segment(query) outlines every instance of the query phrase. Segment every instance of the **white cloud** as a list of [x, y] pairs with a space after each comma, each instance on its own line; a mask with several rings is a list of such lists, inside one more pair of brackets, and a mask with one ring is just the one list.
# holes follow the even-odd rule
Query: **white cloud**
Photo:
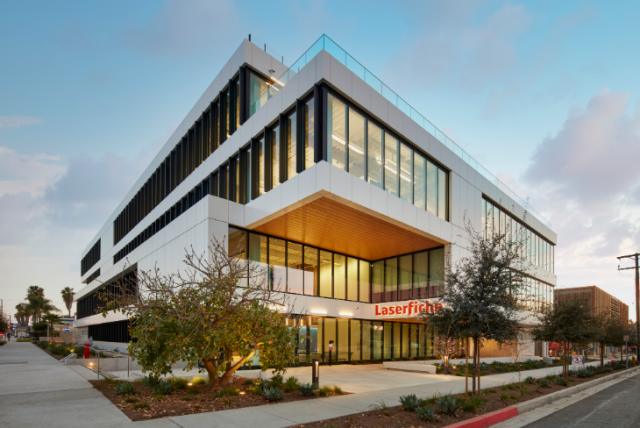
[[9, 148], [0, 146], [0, 196], [7, 194], [15, 195], [21, 192], [27, 192], [33, 196], [38, 196], [43, 194], [45, 190], [58, 180], [66, 172], [66, 167], [60, 163], [61, 157], [41, 153], [32, 155], [26, 154], [21, 154]]
[[633, 281], [617, 272], [617, 256], [640, 251], [640, 206], [636, 197], [640, 184], [640, 170], [637, 166], [637, 160], [640, 156], [640, 110], [629, 111], [629, 94], [622, 92], [614, 93], [604, 89], [590, 99], [586, 107], [577, 106], [571, 108], [561, 129], [541, 142], [532, 156], [531, 163], [521, 179], [531, 190], [533, 206], [545, 208], [558, 235], [558, 245], [556, 249], [556, 270], [560, 286], [578, 286], [597, 285], [629, 304], [634, 301]]
[[42, 123], [44, 120], [37, 118], [28, 116], [10, 115], [0, 116], [0, 130], [3, 129], [15, 128], [37, 124]]

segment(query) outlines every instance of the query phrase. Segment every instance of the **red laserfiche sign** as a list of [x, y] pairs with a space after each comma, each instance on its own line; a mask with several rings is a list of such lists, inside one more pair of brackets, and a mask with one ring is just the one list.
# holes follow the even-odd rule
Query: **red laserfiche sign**
[[442, 310], [444, 306], [440, 303], [431, 304], [428, 300], [425, 301], [413, 301], [403, 305], [395, 303], [383, 304], [375, 304], [375, 316], [390, 316], [405, 315], [409, 316], [420, 313], [431, 313]]

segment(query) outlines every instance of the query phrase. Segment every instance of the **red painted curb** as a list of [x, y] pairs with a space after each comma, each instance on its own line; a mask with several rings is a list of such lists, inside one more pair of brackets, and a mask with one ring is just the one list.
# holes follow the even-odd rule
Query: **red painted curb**
[[509, 419], [518, 416], [518, 409], [514, 406], [492, 412], [473, 418], [453, 424], [449, 425], [443, 428], [485, 428], [498, 423]]

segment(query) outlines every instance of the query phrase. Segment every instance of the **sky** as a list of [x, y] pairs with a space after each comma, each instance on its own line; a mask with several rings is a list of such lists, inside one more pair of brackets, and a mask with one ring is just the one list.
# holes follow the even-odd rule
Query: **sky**
[[86, 246], [248, 33], [290, 65], [324, 33], [354, 57], [549, 220], [558, 235], [555, 264], [559, 287], [596, 285], [630, 305], [635, 304], [633, 270], [619, 272], [617, 256], [640, 252], [640, 169], [635, 165], [640, 153], [640, 57], [637, 53], [639, 2], [565, 1], [496, 2], [490, 1], [269, 1], [118, 1], [102, 2], [46, 1], [14, 2], [0, 0], [0, 296], [8, 315], [24, 299], [28, 285], [39, 285], [66, 315], [60, 292], [66, 285], [80, 291], [80, 258]]

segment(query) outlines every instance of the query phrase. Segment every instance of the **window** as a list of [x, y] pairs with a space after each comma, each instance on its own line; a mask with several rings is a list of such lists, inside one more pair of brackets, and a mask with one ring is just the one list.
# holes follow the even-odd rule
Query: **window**
[[359, 262], [359, 291], [360, 295], [359, 300], [362, 302], [370, 302], [370, 263], [361, 259]]
[[271, 142], [272, 172], [271, 184], [271, 188], [277, 187], [280, 183], [280, 158], [281, 154], [280, 149], [280, 128], [279, 124], [272, 128]]
[[332, 252], [324, 251], [320, 250], [320, 263], [319, 282], [320, 280], [319, 295], [321, 297], [333, 297], [332, 288]]
[[413, 153], [414, 159], [414, 205], [424, 210], [426, 209], [426, 159], [420, 155], [415, 152]]
[[400, 144], [400, 169], [399, 173], [400, 177], [399, 184], [400, 182], [400, 197], [408, 203], [413, 203], [413, 173], [412, 150], [404, 144]]
[[304, 131], [305, 139], [305, 168], [308, 168], [315, 164], [315, 146], [314, 148], [315, 140], [315, 108], [314, 99], [312, 98], [305, 103], [305, 118], [304, 125], [305, 133]]
[[265, 181], [264, 160], [264, 156], [266, 151], [265, 148], [265, 139], [263, 134], [259, 139], [258, 147], [259, 153], [257, 154], [259, 167], [258, 169], [259, 173], [258, 182], [258, 196], [259, 196], [265, 193]]
[[365, 121], [364, 117], [352, 110], [349, 111], [349, 151], [348, 155], [349, 163], [349, 172], [359, 178], [365, 180], [366, 167], [365, 140]]
[[267, 95], [263, 96], [263, 94], [266, 94], [269, 88], [268, 83], [263, 79], [253, 72], [249, 72], [249, 117], [250, 117], [265, 104], [268, 99]]
[[383, 133], [382, 129], [373, 124], [369, 120], [368, 125], [367, 152], [368, 158], [367, 163], [368, 173], [367, 175], [369, 183], [383, 189], [383, 162], [382, 149]]
[[304, 295], [312, 295], [319, 296], [318, 289], [319, 270], [318, 259], [318, 250], [312, 247], [304, 246]]
[[384, 175], [385, 179], [385, 189], [394, 196], [399, 196], [398, 187], [398, 147], [399, 141], [388, 134], [385, 134], [385, 139], [384, 143], [385, 147], [385, 171]]
[[392, 258], [385, 260], [384, 270], [385, 268], [384, 278], [385, 292], [384, 296], [385, 302], [397, 301], [397, 258]]
[[358, 266], [359, 262], [357, 258], [347, 257], [347, 300], [354, 301], [358, 301]]
[[283, 240], [275, 238], [269, 238], [269, 248], [268, 252], [269, 258], [269, 272], [271, 289], [277, 291], [286, 291], [287, 278], [286, 263], [286, 242]]
[[297, 175], [297, 165], [296, 167], [297, 158], [296, 154], [297, 150], [296, 121], [296, 113], [295, 111], [288, 115], [287, 120], [286, 128], [287, 156], [287, 179], [292, 178]]
[[428, 251], [413, 254], [413, 298], [416, 299], [429, 297], [428, 294]]
[[333, 277], [334, 281], [333, 286], [333, 297], [336, 299], [346, 299], [346, 257], [342, 255], [334, 253], [334, 268]]
[[344, 170], [346, 169], [346, 129], [347, 107], [348, 106], [329, 93], [328, 98], [327, 123], [327, 133], [328, 137], [327, 150], [327, 160], [333, 165]]
[[412, 255], [406, 255], [399, 258], [399, 267], [398, 300], [408, 300], [412, 298], [412, 275], [413, 271], [412, 264]]
[[427, 190], [427, 211], [434, 215], [438, 215], [437, 198], [437, 170], [436, 166], [432, 163], [428, 161], [427, 164], [427, 180], [426, 184]]
[[287, 291], [290, 293], [299, 294], [303, 294], [303, 278], [304, 274], [303, 251], [303, 245], [289, 242], [287, 244]]
[[384, 302], [384, 261], [382, 260], [372, 263], [372, 276], [371, 280], [372, 294], [372, 303]]

